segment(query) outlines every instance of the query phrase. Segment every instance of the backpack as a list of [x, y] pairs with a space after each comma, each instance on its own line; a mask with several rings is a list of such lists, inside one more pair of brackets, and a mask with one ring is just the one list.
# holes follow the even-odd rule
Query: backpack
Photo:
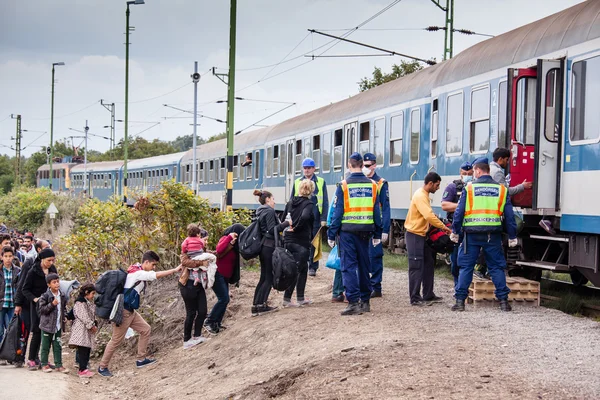
[[99, 296], [95, 299], [96, 309], [96, 315], [101, 318], [108, 319], [118, 295], [123, 293], [123, 289], [127, 278], [127, 272], [121, 269], [107, 271], [100, 275], [95, 284], [96, 291]]
[[258, 219], [257, 219], [249, 225], [240, 235], [238, 239], [239, 251], [240, 255], [246, 260], [249, 260], [258, 256], [262, 248], [262, 234], [260, 228], [260, 224]]
[[1, 359], [13, 362], [21, 362], [25, 360], [26, 340], [28, 333], [23, 320], [21, 319], [19, 315], [14, 315], [6, 331], [1, 344], [0, 345], [0, 359]]
[[[443, 254], [447, 254], [452, 253], [455, 245], [450, 239], [449, 235], [439, 228], [431, 226], [426, 236], [426, 242], [435, 252]], [[451, 227], [450, 223], [446, 221], [442, 221], [446, 226]]]
[[273, 288], [279, 291], [283, 291], [296, 284], [298, 273], [298, 266], [296, 261], [291, 252], [283, 247], [279, 247], [279, 234], [275, 228], [275, 249], [272, 257], [273, 284]]

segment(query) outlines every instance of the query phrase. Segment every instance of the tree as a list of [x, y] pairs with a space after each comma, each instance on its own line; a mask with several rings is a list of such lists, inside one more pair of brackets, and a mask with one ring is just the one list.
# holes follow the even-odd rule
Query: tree
[[214, 135], [210, 137], [206, 140], [206, 143], [214, 142], [215, 141], [226, 138], [227, 137], [227, 133], [226, 132], [222, 132], [222, 133]]
[[[173, 146], [177, 151], [186, 151], [192, 148], [193, 140], [193, 135], [191, 134], [189, 135], [179, 136], [174, 140], [169, 143]], [[206, 140], [200, 137], [197, 137], [197, 145], [200, 145], [206, 143]]]
[[11, 157], [7, 155], [2, 155], [0, 158], [0, 193], [8, 193], [12, 189], [14, 182], [14, 178], [15, 158]]
[[43, 165], [47, 163], [47, 158], [46, 151], [42, 150], [33, 154], [25, 161], [24, 165], [25, 177], [24, 181], [27, 185], [34, 186], [37, 184], [36, 175], [38, 168]]
[[423, 69], [423, 65], [418, 61], [414, 60], [409, 62], [401, 61], [401, 65], [393, 64], [391, 73], [383, 73], [380, 67], [375, 67], [372, 76], [372, 80], [366, 77], [362, 78], [360, 82], [358, 82], [360, 92], [363, 92], [374, 87], [381, 85], [420, 70]]

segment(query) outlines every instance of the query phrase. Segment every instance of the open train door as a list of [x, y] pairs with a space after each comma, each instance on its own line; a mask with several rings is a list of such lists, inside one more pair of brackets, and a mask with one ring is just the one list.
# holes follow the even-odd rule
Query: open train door
[[[535, 126], [537, 106], [537, 68], [510, 69], [508, 71], [507, 119], [510, 135], [511, 150], [510, 169], [510, 186], [515, 186], [526, 180], [531, 183], [534, 178], [534, 168]], [[527, 190], [513, 196], [511, 200], [513, 205], [521, 207], [532, 208], [532, 190]]]
[[345, 150], [343, 160], [343, 171], [345, 172], [347, 169], [347, 164], [348, 160], [353, 153], [358, 151], [358, 138], [357, 136], [358, 132], [357, 130], [358, 122], [352, 122], [344, 125], [344, 139]]
[[285, 174], [285, 199], [281, 199], [278, 201], [286, 202], [290, 199], [295, 179], [295, 167], [294, 163], [295, 157], [294, 153], [295, 149], [295, 139], [288, 139], [286, 142], [286, 159], [281, 161], [286, 163]]
[[562, 119], [564, 68], [564, 60], [540, 60], [537, 65], [537, 104], [535, 146], [534, 153], [535, 167], [533, 185], [533, 194], [532, 205], [533, 209], [546, 209], [558, 211], [560, 203], [560, 186]]

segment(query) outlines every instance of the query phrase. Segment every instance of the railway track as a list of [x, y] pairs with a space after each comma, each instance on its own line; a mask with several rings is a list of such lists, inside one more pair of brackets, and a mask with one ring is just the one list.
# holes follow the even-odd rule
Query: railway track
[[564, 297], [547, 294], [543, 292], [561, 292], [566, 295], [571, 293], [581, 297], [577, 301], [581, 304], [577, 304], [574, 308], [578, 308], [578, 313], [591, 318], [600, 318], [600, 305], [593, 304], [589, 301], [592, 299], [600, 299], [600, 289], [587, 286], [576, 286], [569, 282], [546, 278], [542, 278], [541, 295], [542, 305], [552, 302], [561, 302]]

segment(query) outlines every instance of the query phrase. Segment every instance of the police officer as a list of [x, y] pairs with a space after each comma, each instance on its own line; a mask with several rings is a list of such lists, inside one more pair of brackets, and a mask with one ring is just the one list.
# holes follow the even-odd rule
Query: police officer
[[383, 270], [383, 243], [387, 242], [391, 219], [390, 208], [388, 183], [385, 179], [380, 177], [376, 172], [376, 156], [371, 153], [365, 153], [363, 159], [363, 173], [377, 184], [379, 200], [379, 204], [382, 214], [382, 223], [383, 229], [381, 239], [382, 242], [376, 246], [369, 246], [371, 284], [373, 288], [373, 291], [370, 298], [382, 296], [382, 290], [381, 286]]
[[337, 187], [335, 197], [334, 209], [330, 227], [328, 231], [328, 243], [332, 248], [335, 244], [335, 237], [339, 232], [339, 245], [342, 275], [346, 296], [349, 303], [346, 309], [341, 312], [342, 315], [354, 315], [370, 311], [370, 298], [372, 289], [369, 274], [369, 246], [375, 246], [380, 245], [382, 232], [381, 214], [377, 192], [377, 184], [372, 180], [366, 177], [362, 171], [363, 159], [359, 153], [353, 153], [348, 160], [348, 168], [351, 172], [350, 176]]
[[[453, 221], [453, 217], [463, 190], [464, 186], [468, 183], [472, 181], [473, 175], [472, 165], [467, 161], [460, 166], [460, 179], [455, 180], [448, 184], [444, 191], [441, 203], [442, 210], [447, 212], [447, 219], [451, 222]], [[451, 272], [454, 278], [454, 284], [457, 284], [459, 273], [459, 268], [457, 263], [458, 245], [456, 245], [451, 255]], [[463, 236], [460, 235], [458, 244], [462, 243]]]
[[505, 311], [511, 311], [511, 307], [508, 302], [508, 295], [510, 291], [506, 284], [505, 272], [506, 262], [502, 246], [502, 217], [503, 215], [509, 239], [508, 246], [514, 248], [517, 244], [515, 219], [507, 188], [503, 185], [496, 183], [489, 174], [490, 168], [487, 158], [480, 158], [473, 161], [474, 182], [469, 184], [464, 188], [454, 216], [451, 238], [457, 244], [460, 235], [464, 230], [464, 239], [459, 248], [458, 254], [459, 276], [455, 291], [456, 304], [452, 307], [452, 311], [464, 311], [469, 288], [472, 281], [474, 267], [481, 250], [486, 260], [490, 275], [495, 287], [495, 296], [500, 302], [500, 310]]
[[[315, 184], [314, 199], [316, 203], [314, 209], [314, 223], [312, 231], [312, 239], [317, 234], [321, 226], [326, 226], [327, 222], [327, 210], [329, 209], [329, 205], [327, 187], [324, 179], [315, 175], [315, 161], [311, 158], [305, 158], [302, 163], [303, 171], [304, 176], [296, 179], [294, 185], [291, 195], [290, 200], [299, 192], [300, 182], [305, 179], [311, 179]], [[311, 245], [309, 261], [309, 276], [315, 276], [319, 265], [318, 261], [316, 262], [313, 261], [314, 249]]]

